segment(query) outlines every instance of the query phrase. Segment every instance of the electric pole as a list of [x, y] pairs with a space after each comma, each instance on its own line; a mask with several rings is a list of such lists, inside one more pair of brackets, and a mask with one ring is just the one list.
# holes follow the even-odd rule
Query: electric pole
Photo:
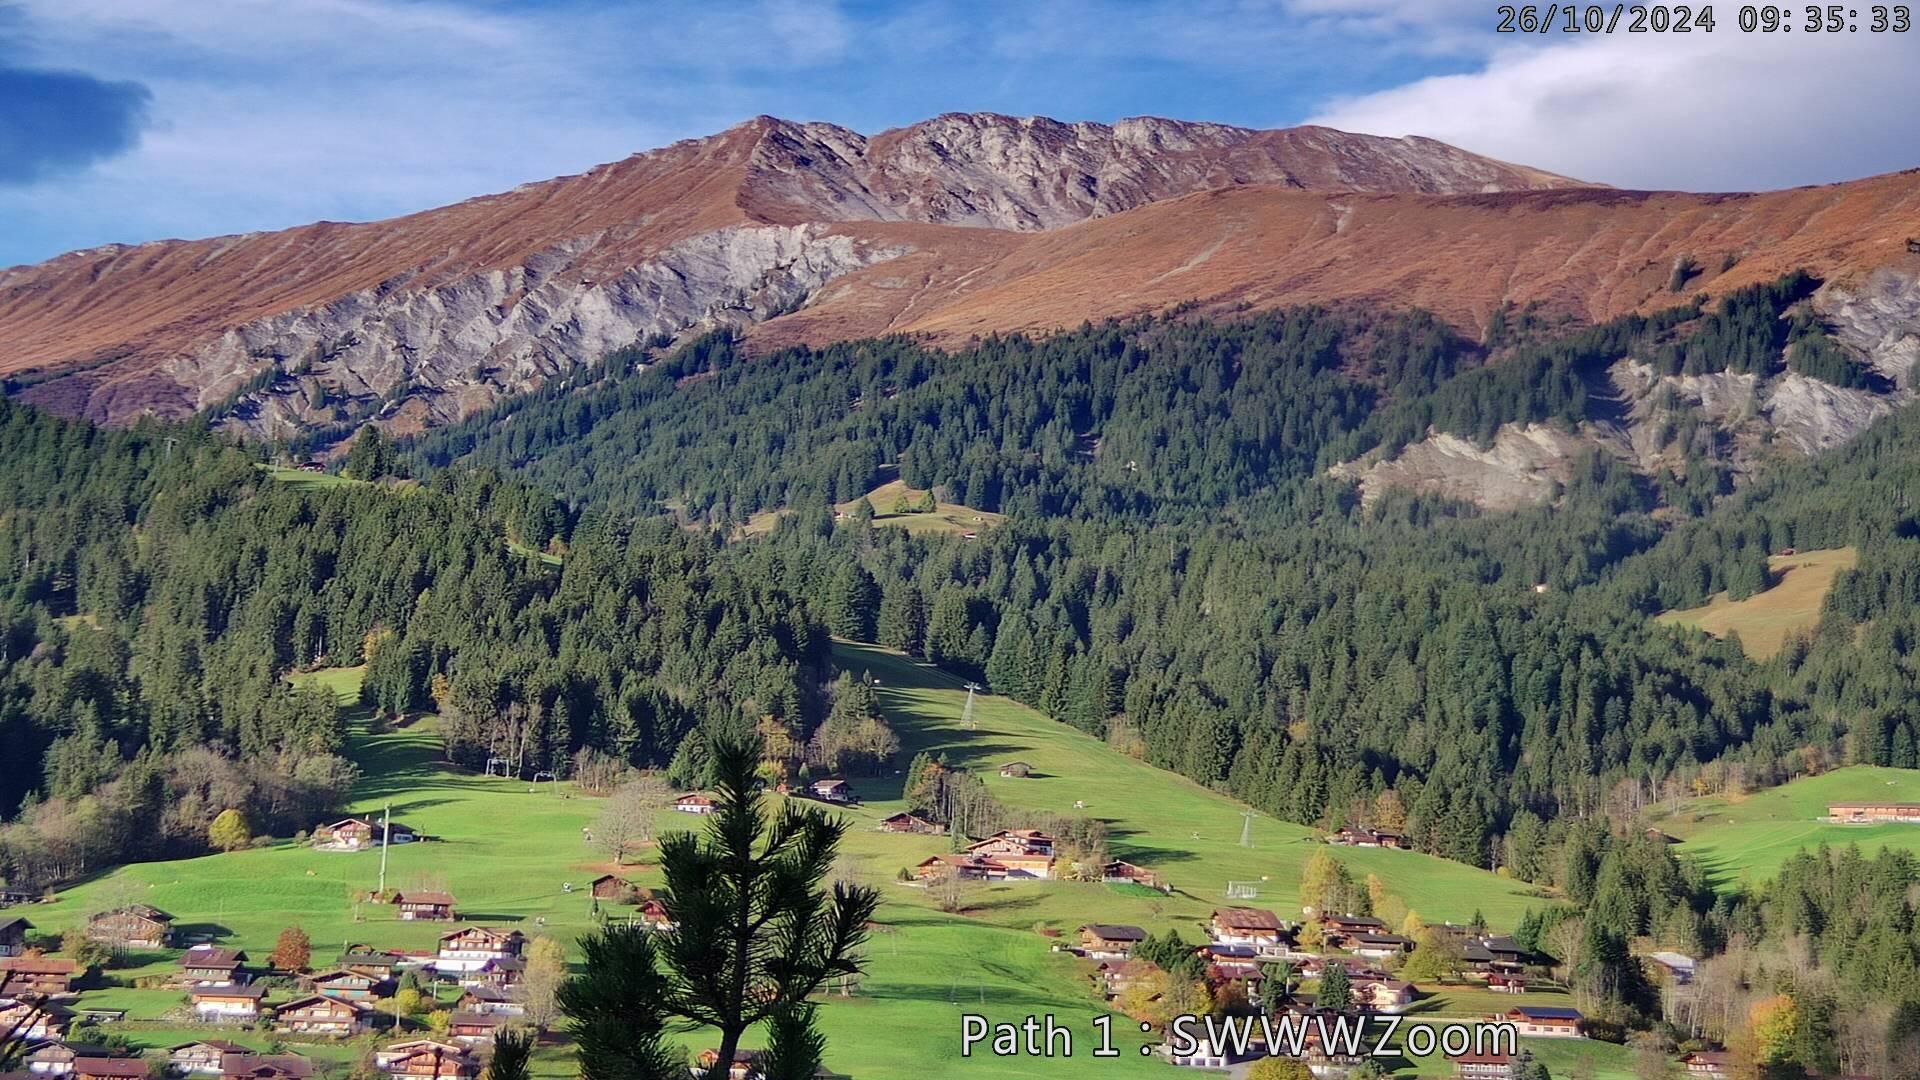
[[387, 855], [390, 842], [390, 802], [383, 808], [381, 858], [379, 878], [378, 894], [383, 897], [385, 892], [385, 881], [387, 865]]
[[965, 684], [968, 694], [963, 711], [963, 726], [969, 730], [974, 730], [977, 726], [973, 716], [975, 692], [983, 688], [978, 683], [970, 681]]
[[1240, 846], [1247, 848], [1252, 848], [1251, 823], [1256, 814], [1255, 810], [1249, 808], [1243, 812], [1243, 827], [1240, 840]]

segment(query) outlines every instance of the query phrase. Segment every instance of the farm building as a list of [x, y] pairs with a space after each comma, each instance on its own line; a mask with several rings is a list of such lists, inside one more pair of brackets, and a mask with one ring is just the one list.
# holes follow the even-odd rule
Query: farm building
[[87, 937], [118, 947], [157, 949], [167, 947], [171, 939], [174, 916], [150, 905], [135, 904], [92, 915], [88, 920]]
[[641, 903], [635, 913], [636, 917], [648, 928], [663, 932], [675, 929], [676, 924], [664, 902], [658, 898], [650, 896]]
[[63, 1042], [55, 1041], [40, 1044], [22, 1060], [28, 1077], [53, 1076], [67, 1076], [71, 1074], [74, 1061], [88, 1051]]
[[1341, 828], [1327, 837], [1329, 843], [1343, 846], [1401, 848], [1406, 846], [1404, 835], [1396, 832], [1353, 826]]
[[1920, 823], [1920, 803], [1892, 803], [1859, 802], [1829, 804], [1828, 815], [1833, 822], [1850, 824], [1873, 823]]
[[1513, 1024], [1522, 1037], [1548, 1037], [1577, 1038], [1582, 1037], [1580, 1025], [1585, 1017], [1576, 1009], [1563, 1007], [1518, 1006], [1494, 1018]]
[[1084, 955], [1096, 959], [1125, 959], [1135, 946], [1146, 939], [1146, 932], [1138, 926], [1113, 924], [1090, 924], [1080, 928], [1080, 946]]
[[1365, 979], [1353, 981], [1352, 988], [1354, 1001], [1361, 1007], [1388, 1014], [1398, 1013], [1414, 1001], [1415, 988], [1411, 983], [1394, 979]]
[[217, 1022], [224, 1021], [251, 1022], [259, 1016], [266, 988], [255, 985], [230, 985], [196, 986], [189, 991], [189, 998], [196, 1017], [203, 1021]]
[[673, 804], [674, 811], [700, 815], [711, 814], [715, 808], [714, 800], [706, 794], [697, 792], [682, 795], [676, 798]]
[[168, 1067], [170, 1071], [180, 1075], [221, 1075], [225, 1057], [230, 1054], [246, 1055], [254, 1053], [249, 1048], [223, 1040], [198, 1040], [173, 1046], [168, 1049]]
[[[955, 853], [943, 853], [929, 857], [915, 866], [915, 877], [922, 881], [929, 881], [954, 876], [965, 879], [982, 880], [989, 876], [989, 865], [987, 861], [971, 855]], [[1004, 875], [1004, 867], [999, 870]]]
[[43, 957], [15, 956], [0, 960], [0, 983], [8, 996], [27, 994], [50, 996], [65, 994], [71, 991], [78, 966], [74, 960]]
[[592, 880], [589, 887], [592, 898], [601, 901], [625, 903], [631, 902], [638, 889], [632, 882], [613, 874], [606, 874]]
[[389, 822], [385, 827], [378, 821], [355, 817], [351, 817], [326, 825], [316, 826], [311, 835], [311, 842], [317, 849], [341, 851], [359, 851], [379, 846], [384, 842], [395, 844], [410, 843], [418, 837], [414, 830], [404, 824]]
[[1163, 889], [1164, 885], [1158, 874], [1142, 866], [1121, 860], [1115, 860], [1104, 864], [1102, 878], [1104, 882], [1137, 884], [1156, 889]]
[[812, 797], [823, 801], [846, 804], [854, 801], [854, 794], [850, 784], [843, 779], [822, 779], [813, 782], [808, 788]]
[[1147, 960], [1105, 960], [1097, 966], [1093, 977], [1103, 997], [1109, 999], [1119, 995], [1139, 981], [1160, 970]]
[[400, 908], [400, 918], [404, 920], [453, 920], [456, 916], [456, 900], [451, 894], [437, 891], [397, 893], [393, 901]]
[[459, 974], [478, 971], [492, 961], [520, 957], [525, 941], [524, 935], [518, 930], [501, 930], [485, 927], [471, 926], [441, 935], [434, 967], [437, 972]]
[[0, 957], [9, 957], [18, 956], [25, 951], [26, 931], [33, 928], [33, 924], [23, 917], [0, 917]]
[[368, 1005], [322, 994], [314, 994], [285, 1003], [274, 1010], [274, 1030], [284, 1033], [348, 1037], [367, 1030], [371, 1021], [371, 1009]]
[[467, 1055], [466, 1049], [450, 1042], [437, 1041], [430, 1038], [415, 1038], [392, 1044], [375, 1052], [375, 1067], [384, 1072], [389, 1072], [394, 1064], [417, 1053], [431, 1056], [454, 1057]]
[[937, 823], [910, 812], [900, 812], [882, 819], [877, 827], [883, 831], [895, 833], [928, 834], [935, 834], [945, 831]]
[[1701, 1051], [1687, 1054], [1680, 1061], [1690, 1080], [1727, 1080], [1736, 1066], [1733, 1055], [1725, 1052], [1709, 1052]]
[[243, 950], [206, 945], [197, 945], [185, 951], [180, 960], [183, 980], [190, 984], [209, 985], [225, 985], [248, 981], [242, 965], [248, 958]]
[[514, 986], [520, 982], [525, 972], [525, 961], [518, 957], [501, 957], [489, 961], [478, 970], [467, 973], [460, 980], [462, 985]]
[[308, 1080], [315, 1075], [315, 1068], [308, 1059], [297, 1054], [227, 1054], [223, 1060], [220, 1073], [222, 1080]]

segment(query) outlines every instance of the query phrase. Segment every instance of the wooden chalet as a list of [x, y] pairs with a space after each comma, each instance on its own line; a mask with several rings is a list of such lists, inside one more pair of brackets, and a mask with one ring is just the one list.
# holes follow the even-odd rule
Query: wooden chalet
[[1037, 829], [1015, 829], [1002, 831], [967, 846], [967, 852], [982, 857], [995, 857], [1007, 854], [1036, 855], [1052, 856], [1054, 852], [1055, 837]]
[[367, 1031], [372, 1019], [371, 1005], [322, 994], [314, 994], [285, 1003], [274, 1010], [273, 1029], [283, 1033], [348, 1037]]
[[1359, 933], [1347, 938], [1347, 948], [1356, 955], [1372, 959], [1384, 959], [1405, 954], [1414, 946], [1413, 940], [1399, 935], [1383, 933]]
[[631, 903], [639, 892], [638, 887], [632, 882], [613, 874], [605, 874], [592, 880], [589, 887], [590, 894], [594, 900], [606, 902]]
[[73, 981], [78, 973], [78, 964], [75, 960], [38, 956], [16, 956], [0, 959], [0, 987], [4, 987], [7, 996], [34, 995], [46, 997], [71, 993]]
[[649, 897], [638, 905], [634, 916], [645, 926], [656, 931], [665, 932], [674, 930], [677, 925], [663, 900], [657, 897]]
[[476, 926], [470, 926], [441, 935], [434, 965], [435, 971], [441, 973], [463, 974], [480, 970], [490, 961], [520, 957], [526, 938], [519, 930], [505, 930]]
[[0, 1032], [10, 1032], [14, 1037], [27, 1042], [34, 1042], [63, 1038], [72, 1020], [72, 1012], [59, 1005], [26, 998], [0, 998]]
[[1728, 1080], [1735, 1067], [1734, 1056], [1726, 1052], [1699, 1051], [1688, 1054], [1681, 1058], [1681, 1064], [1690, 1080]]
[[478, 1076], [481, 1070], [480, 1063], [469, 1053], [459, 1048], [436, 1043], [400, 1056], [392, 1057], [377, 1066], [382, 1073], [397, 1080], [461, 1080]]
[[436, 891], [422, 891], [397, 893], [393, 902], [399, 907], [401, 920], [453, 920], [456, 916], [456, 900], [450, 893]]
[[179, 1044], [168, 1048], [168, 1067], [170, 1071], [182, 1075], [218, 1075], [222, 1073], [224, 1060], [229, 1054], [248, 1055], [255, 1053], [251, 1049], [228, 1041], [208, 1039]]
[[1280, 946], [1287, 936], [1285, 926], [1276, 914], [1268, 910], [1236, 907], [1213, 910], [1208, 931], [1214, 941], [1229, 944], [1239, 944], [1271, 948]]
[[183, 980], [190, 984], [223, 985], [248, 981], [242, 966], [248, 958], [244, 950], [208, 945], [196, 945], [186, 951], [180, 959], [181, 975]]
[[413, 828], [392, 821], [383, 827], [380, 821], [357, 817], [350, 817], [327, 825], [316, 826], [311, 833], [312, 846], [326, 850], [357, 851], [380, 846], [384, 842], [396, 844], [409, 843], [418, 838]]
[[399, 964], [399, 957], [391, 953], [356, 947], [342, 954], [336, 961], [336, 968], [372, 977], [381, 982], [390, 980]]
[[264, 986], [241, 984], [195, 986], [188, 991], [192, 1009], [198, 1019], [210, 1022], [250, 1022], [258, 1018], [266, 990]]
[[1498, 1052], [1488, 1053], [1476, 1053], [1470, 1052], [1452, 1059], [1456, 1080], [1510, 1080], [1513, 1074], [1511, 1059], [1507, 1054]]
[[315, 1074], [315, 1068], [307, 1058], [297, 1054], [276, 1054], [230, 1053], [223, 1059], [220, 1075], [222, 1080], [310, 1080]]
[[1392, 1014], [1400, 1012], [1413, 1003], [1415, 996], [1415, 987], [1410, 982], [1394, 979], [1369, 978], [1352, 981], [1353, 1000], [1359, 1007], [1376, 1012]]
[[463, 974], [460, 979], [462, 985], [485, 985], [506, 987], [520, 984], [525, 974], [525, 960], [519, 957], [502, 957], [487, 961], [480, 969]]
[[1134, 947], [1146, 940], [1147, 933], [1138, 926], [1119, 924], [1090, 924], [1079, 928], [1081, 952], [1086, 956], [1095, 959], [1125, 959]]
[[35, 927], [30, 921], [20, 916], [0, 916], [0, 958], [20, 956], [26, 949], [26, 932]]
[[148, 1075], [148, 1064], [144, 1059], [137, 1057], [77, 1056], [73, 1060], [68, 1074], [76, 1080], [145, 1080]]
[[1497, 992], [1516, 994], [1526, 993], [1527, 977], [1523, 974], [1498, 971], [1487, 972], [1486, 982], [1489, 990]]
[[405, 1058], [417, 1054], [446, 1057], [465, 1056], [468, 1052], [464, 1047], [448, 1042], [437, 1041], [430, 1038], [415, 1038], [392, 1044], [375, 1052], [375, 1066], [382, 1071], [389, 1071], [392, 1065]]
[[1018, 852], [996, 853], [988, 857], [990, 876], [996, 876], [991, 872], [993, 867], [998, 866], [1001, 872], [997, 876], [1003, 879], [1052, 879], [1055, 875], [1055, 858], [1050, 854]]
[[937, 834], [945, 831], [937, 823], [911, 812], [899, 812], [882, 819], [877, 827], [882, 831], [897, 833], [924, 834]]
[[845, 779], [832, 778], [817, 780], [809, 785], [809, 793], [813, 798], [823, 801], [844, 804], [855, 802], [852, 786]]
[[1103, 997], [1110, 999], [1118, 996], [1136, 983], [1157, 971], [1156, 966], [1144, 960], [1125, 959], [1103, 961], [1096, 967], [1093, 978]]
[[1404, 835], [1396, 832], [1359, 826], [1346, 826], [1328, 835], [1327, 839], [1329, 843], [1343, 846], [1376, 847], [1402, 849], [1408, 846]]
[[1162, 890], [1166, 887], [1158, 874], [1142, 866], [1121, 860], [1109, 861], [1103, 868], [1102, 879], [1108, 883], [1129, 883]]
[[951, 876], [973, 880], [985, 880], [989, 875], [989, 864], [986, 860], [965, 853], [942, 853], [930, 857], [917, 864], [914, 870], [916, 878], [924, 882], [937, 880]]
[[456, 1009], [479, 1013], [495, 1013], [508, 1016], [523, 1016], [526, 1011], [526, 996], [520, 988], [482, 984], [467, 987], [456, 1004]]
[[25, 1056], [22, 1062], [29, 1077], [50, 1076], [70, 1076], [74, 1061], [81, 1056], [105, 1056], [108, 1051], [81, 1047], [60, 1041], [42, 1042]]
[[1493, 1019], [1513, 1024], [1521, 1037], [1543, 1037], [1582, 1038], [1581, 1025], [1584, 1019], [1579, 1010], [1565, 1007], [1517, 1006]]
[[123, 948], [161, 949], [171, 943], [174, 916], [160, 909], [144, 904], [134, 904], [128, 906], [94, 914], [89, 919], [86, 932], [90, 939]]
[[703, 793], [695, 792], [679, 796], [674, 800], [673, 809], [679, 812], [700, 815], [711, 814], [715, 808], [715, 802], [712, 797]]
[[511, 1022], [513, 1018], [502, 1014], [456, 1010], [451, 1014], [448, 1031], [449, 1036], [453, 1041], [466, 1045], [474, 1045], [491, 1042], [499, 1029]]
[[1358, 935], [1378, 935], [1388, 934], [1392, 932], [1383, 921], [1376, 918], [1355, 916], [1324, 914], [1320, 920], [1325, 936], [1330, 944], [1338, 945]]
[[378, 997], [386, 981], [363, 972], [346, 969], [334, 969], [314, 975], [310, 981], [315, 992], [322, 995], [349, 1001], [370, 1001]]

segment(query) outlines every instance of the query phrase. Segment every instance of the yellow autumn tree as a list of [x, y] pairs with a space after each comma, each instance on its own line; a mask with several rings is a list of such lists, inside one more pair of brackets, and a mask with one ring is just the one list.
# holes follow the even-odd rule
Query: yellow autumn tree
[[1749, 1027], [1753, 1041], [1755, 1058], [1760, 1065], [1778, 1064], [1787, 1060], [1791, 1053], [1794, 1034], [1799, 1022], [1797, 1005], [1789, 995], [1781, 994], [1756, 1002], [1749, 1010]]

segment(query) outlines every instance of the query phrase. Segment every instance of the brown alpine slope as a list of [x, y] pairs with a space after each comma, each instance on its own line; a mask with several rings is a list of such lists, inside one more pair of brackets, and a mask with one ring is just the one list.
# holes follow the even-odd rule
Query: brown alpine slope
[[765, 118], [588, 171], [397, 219], [363, 224], [322, 223], [275, 233], [99, 248], [0, 273], [0, 365], [24, 399], [110, 422], [231, 405], [227, 422], [264, 435], [376, 418], [403, 430], [458, 417], [627, 344], [684, 335], [718, 323], [752, 326], [766, 344], [911, 330], [949, 341], [989, 330], [1050, 328], [1192, 300], [1263, 305], [1352, 298], [1423, 304], [1472, 329], [1501, 301], [1541, 300], [1595, 317], [1648, 304], [1663, 292], [1675, 257], [1690, 254], [1708, 271], [1696, 284], [1713, 290], [1799, 265], [1834, 275], [1905, 259], [1904, 237], [1920, 231], [1920, 177], [1907, 174], [1815, 189], [1733, 197], [1617, 192], [1473, 155], [1427, 139], [1382, 139], [1316, 128], [1265, 131], [1147, 118], [1106, 125], [954, 114], [868, 138], [838, 127]]

